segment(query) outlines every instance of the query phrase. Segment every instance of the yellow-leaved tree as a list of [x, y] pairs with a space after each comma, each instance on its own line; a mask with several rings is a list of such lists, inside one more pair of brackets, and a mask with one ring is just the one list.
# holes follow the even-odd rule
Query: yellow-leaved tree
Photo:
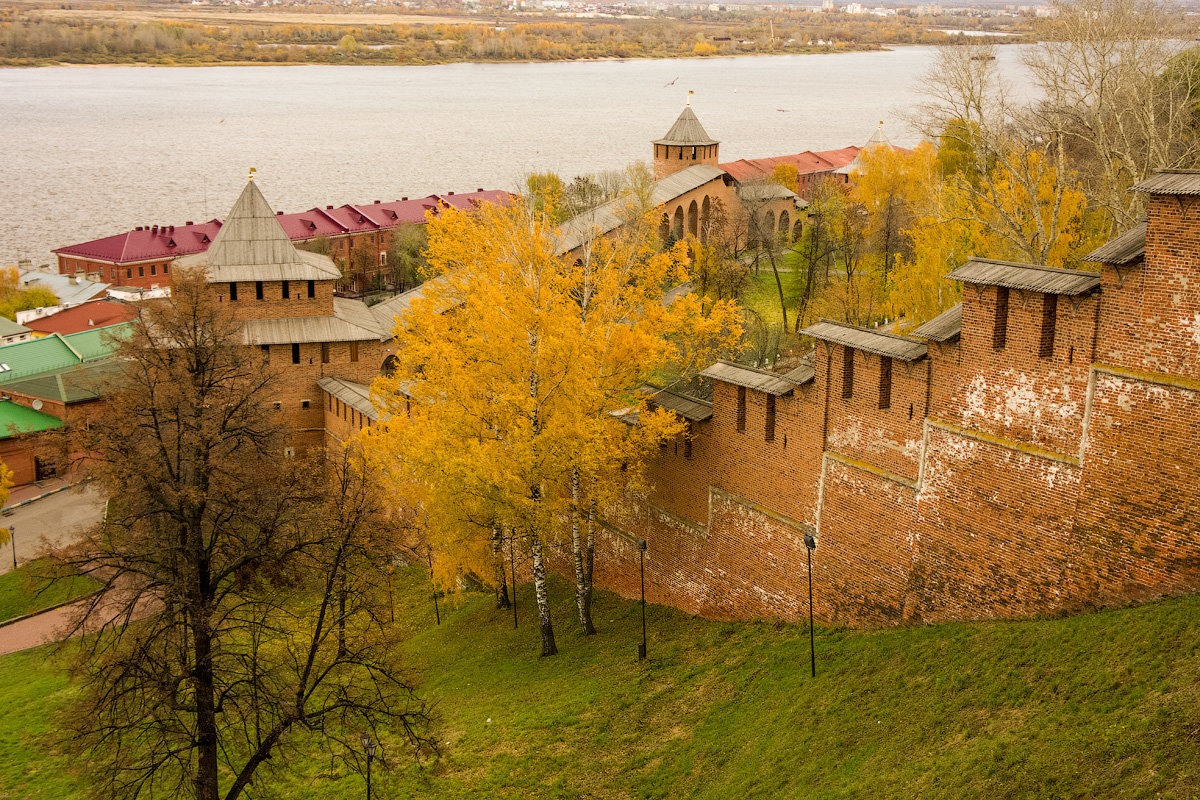
[[[366, 445], [388, 462], [402, 490], [418, 500], [428, 521], [428, 535], [439, 556], [438, 578], [445, 586], [463, 569], [492, 581], [498, 531], [521, 536], [530, 555], [543, 655], [557, 653], [547, 594], [545, 545], [570, 536], [575, 565], [578, 608], [585, 633], [593, 630], [590, 618], [592, 535], [598, 512], [638, 480], [645, 456], [663, 437], [678, 434], [682, 425], [668, 412], [648, 409], [641, 388], [646, 376], [659, 371], [688, 372], [733, 345], [740, 333], [735, 304], [688, 294], [666, 303], [687, 274], [684, 246], [661, 252], [647, 209], [632, 201], [617, 229], [597, 237], [600, 216], [585, 214], [558, 230], [542, 205], [523, 198], [507, 206], [485, 206], [468, 214], [449, 211], [430, 223], [427, 259], [432, 274], [396, 329], [396, 370], [373, 386], [382, 421], [365, 436]], [[638, 410], [636, 425], [626, 422]]]

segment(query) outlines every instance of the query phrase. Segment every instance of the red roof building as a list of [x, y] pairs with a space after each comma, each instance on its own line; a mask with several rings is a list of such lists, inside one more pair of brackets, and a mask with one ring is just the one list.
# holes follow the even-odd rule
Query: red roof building
[[[331, 257], [345, 270], [355, 249], [364, 245], [374, 249], [374, 260], [382, 274], [392, 230], [402, 224], [423, 224], [443, 208], [471, 209], [482, 203], [506, 203], [512, 196], [506, 191], [478, 189], [474, 192], [461, 194], [449, 193], [421, 198], [358, 205], [328, 206], [291, 214], [276, 213], [280, 223], [293, 242], [301, 243], [324, 237], [330, 241]], [[198, 224], [140, 226], [128, 232], [54, 250], [60, 274], [82, 274], [117, 286], [134, 286], [149, 289], [170, 284], [170, 263], [177, 257], [206, 251], [222, 225], [221, 219]], [[367, 286], [348, 287], [360, 290]]]
[[37, 336], [43, 336], [55, 333], [66, 335], [131, 321], [137, 316], [138, 309], [132, 305], [102, 299], [87, 302], [50, 315], [29, 321], [26, 326]]
[[836, 177], [844, 181], [844, 176], [836, 174], [838, 170], [849, 165], [863, 148], [856, 146], [850, 146], [839, 149], [819, 152], [809, 151], [788, 155], [756, 159], [744, 159], [718, 165], [740, 183], [770, 178], [776, 167], [780, 165], [791, 165], [796, 167], [798, 174], [798, 194], [806, 198], [809, 191], [816, 181], [825, 178]]

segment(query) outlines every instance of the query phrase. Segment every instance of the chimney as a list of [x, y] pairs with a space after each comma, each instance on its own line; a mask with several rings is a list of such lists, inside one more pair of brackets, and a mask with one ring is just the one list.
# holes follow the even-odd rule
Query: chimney
[[401, 201], [407, 201], [409, 198], [406, 196], [405, 196], [401, 198]]
[[159, 226], [156, 224], [154, 225], [153, 225], [151, 230], [152, 234], [157, 235]]
[[76, 275], [72, 275], [68, 277], [69, 285], [78, 285], [79, 281], [78, 277]]
[[136, 232], [139, 232], [143, 230], [143, 227], [141, 226], [137, 226], [135, 229]]
[[333, 206], [331, 205], [327, 205], [326, 208], [328, 210], [332, 210], [333, 208]]
[[186, 221], [186, 226], [190, 226], [194, 225], [194, 222], [189, 220], [190, 221]]
[[382, 202], [378, 199], [373, 201], [373, 204], [379, 204]]
[[282, 216], [284, 212], [280, 210], [281, 211], [276, 211], [276, 216]]
[[480, 187], [476, 189], [477, 193], [483, 193], [485, 190], [481, 187]]
[[452, 191], [451, 191], [446, 194], [449, 196], [453, 196], [455, 193]]

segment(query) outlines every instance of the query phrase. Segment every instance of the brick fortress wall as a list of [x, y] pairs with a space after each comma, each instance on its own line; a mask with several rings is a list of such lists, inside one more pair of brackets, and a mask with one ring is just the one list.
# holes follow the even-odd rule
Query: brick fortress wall
[[[969, 285], [964, 289], [961, 340], [929, 347], [928, 357], [910, 363], [892, 362], [889, 407], [880, 409], [882, 358], [854, 350], [852, 397], [842, 397], [846, 347], [821, 341], [815, 353], [815, 378], [776, 402], [775, 440], [765, 441], [765, 393], [746, 389], [745, 429], [737, 429], [737, 386], [716, 381], [712, 419], [695, 426], [691, 451], [670, 442], [649, 467], [652, 495], [613, 514], [598, 543], [597, 584], [631, 597], [639, 591], [635, 538], [646, 538], [647, 599], [716, 618], [801, 617], [807, 614], [806, 532], [817, 536], [812, 575], [817, 618], [856, 627], [981, 618], [1014, 618], [1200, 591], [1200, 198], [1152, 196], [1144, 262], [1119, 270], [1104, 264], [1098, 290], [1074, 297], [1010, 290], [1004, 342], [998, 347], [995, 332], [1002, 302], [998, 286]], [[1052, 345], [1042, 346], [1046, 315], [1055, 320]]]

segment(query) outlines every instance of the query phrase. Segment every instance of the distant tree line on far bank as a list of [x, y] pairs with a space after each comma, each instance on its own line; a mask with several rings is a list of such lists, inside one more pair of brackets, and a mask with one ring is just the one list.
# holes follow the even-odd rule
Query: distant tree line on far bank
[[978, 27], [978, 20], [780, 12], [765, 16], [761, 12], [697, 13], [687, 18], [664, 16], [621, 20], [519, 21], [496, 18], [489, 24], [477, 17], [461, 24], [391, 25], [274, 24], [268, 17], [248, 24], [216, 25], [186, 20], [136, 22], [54, 12], [18, 12], [12, 9], [0, 13], [0, 65], [41, 65], [51, 63], [125, 63], [184, 64], [232, 62], [295, 63], [429, 64], [462, 61], [547, 61], [604, 58], [639, 58], [816, 52], [871, 49], [890, 44], [941, 44], [966, 37], [948, 35], [935, 27]]

